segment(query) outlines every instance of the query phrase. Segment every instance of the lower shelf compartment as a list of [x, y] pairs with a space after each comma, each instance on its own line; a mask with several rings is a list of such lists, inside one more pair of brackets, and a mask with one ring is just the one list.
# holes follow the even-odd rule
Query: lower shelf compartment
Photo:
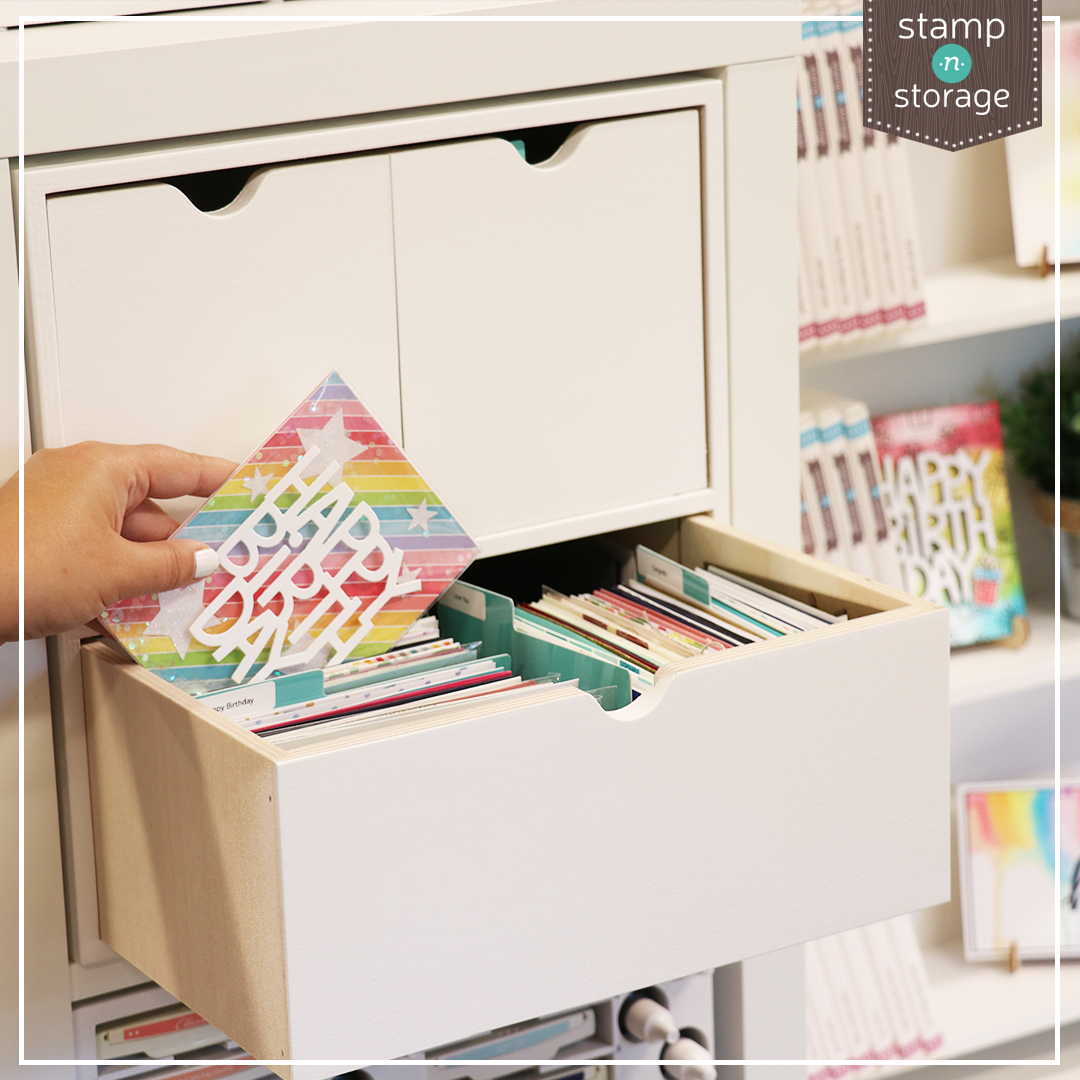
[[[930, 1056], [886, 1063], [876, 1075], [891, 1076], [910, 1073], [944, 1060], [1009, 1059], [1009, 1044], [1043, 1034], [1052, 1035], [1055, 1023], [1054, 963], [1043, 961], [1025, 964], [1011, 974], [1004, 965], [965, 962], [960, 940], [924, 946], [923, 953], [931, 986], [932, 1002], [945, 1037], [942, 1046]], [[1061, 1028], [1080, 1021], [1080, 961], [1061, 962]]]
[[704, 518], [691, 518], [672, 528], [666, 553], [690, 566], [716, 563], [796, 596], [843, 605], [857, 616], [845, 623], [667, 665], [650, 692], [616, 713], [569, 686], [519, 707], [475, 706], [448, 724], [290, 756], [98, 643], [84, 648], [84, 679], [102, 937], [107, 943], [258, 1058], [293, 1060], [296, 1080], [322, 1077], [327, 1059], [390, 1059], [588, 1001], [601, 999], [940, 902], [949, 891], [948, 627], [946, 611]]
[[[924, 954], [936, 1008], [946, 1040], [936, 1058], [959, 1058], [1054, 1027], [1055, 1018], [1054, 964], [1046, 961], [1024, 963], [1016, 972], [1010, 973], [1005, 964], [970, 963], [964, 960], [961, 942], [957, 941], [924, 947]], [[1061, 1021], [1063, 1025], [1080, 1019], [1080, 961], [1063, 961], [1061, 965]]]

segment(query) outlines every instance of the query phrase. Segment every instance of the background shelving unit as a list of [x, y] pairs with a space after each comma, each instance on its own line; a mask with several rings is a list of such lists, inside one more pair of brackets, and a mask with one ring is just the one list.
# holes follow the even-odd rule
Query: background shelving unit
[[[925, 949], [927, 969], [935, 991], [935, 1001], [940, 1021], [949, 1034], [942, 1056], [963, 1057], [991, 1046], [1012, 1041], [1054, 1027], [1054, 967], [1050, 962], [1030, 963], [1011, 975], [1003, 966], [988, 966], [965, 963], [959, 941], [950, 942]], [[1061, 1020], [1064, 1025], [1080, 1020], [1080, 965], [1063, 963], [1061, 970]]]
[[[862, 342], [804, 354], [804, 367], [847, 361], [863, 357], [1052, 323], [1054, 316], [1054, 275], [1040, 277], [1037, 268], [1018, 268], [1015, 263], [1004, 144], [1001, 140], [957, 154], [948, 154], [915, 142], [907, 144], [915, 200], [918, 210], [928, 316], [921, 324]], [[1061, 275], [1061, 314], [1063, 321], [1080, 317], [1080, 267], [1064, 266]], [[1070, 0], [1075, 17], [1080, 17], [1080, 4]]]
[[[999, 141], [956, 155], [912, 143], [907, 145], [919, 223], [928, 317], [921, 325], [859, 343], [802, 354], [802, 385], [864, 400], [873, 414], [981, 399], [1012, 391], [1024, 372], [1054, 356], [1054, 278], [1015, 266], [1004, 142]], [[1055, 636], [1052, 535], [1034, 519], [1025, 480], [1010, 474], [1014, 522], [1031, 622], [1031, 637], [1020, 650], [991, 646], [956, 651], [951, 660], [952, 782], [1034, 778], [1054, 775]], [[969, 964], [963, 959], [957, 882], [951, 903], [920, 913], [918, 924], [938, 1018], [947, 1041], [935, 1057], [1029, 1058], [1053, 1053], [1054, 964], [1029, 962], [1013, 975], [1003, 965]], [[1061, 625], [1061, 775], [1080, 775], [1080, 622], [1064, 619]], [[1063, 267], [1061, 275], [1062, 352], [1080, 338], [1080, 268]], [[1061, 1015], [1063, 1043], [1080, 1032], [1080, 961], [1061, 966]], [[1080, 2], [1046, 0], [1044, 14], [1080, 19]], [[923, 1068], [935, 1075], [930, 1062], [910, 1062], [896, 1072]]]
[[[1022, 1059], [1040, 1054], [1054, 1025], [1054, 971], [1052, 963], [1031, 963], [1011, 975], [1004, 966], [971, 965], [964, 960], [960, 941], [955, 940], [923, 947], [924, 958], [934, 994], [936, 1014], [943, 1029], [948, 1032], [947, 1041], [933, 1057], [940, 1059], [969, 1059], [978, 1055]], [[1063, 963], [1061, 971], [1061, 1017], [1063, 1036], [1074, 1032], [1066, 1027], [1080, 1021], [1080, 966]], [[883, 1076], [922, 1074], [934, 1068], [933, 1060], [918, 1059], [888, 1064], [883, 1070]], [[1032, 1076], [1041, 1074], [1039, 1067], [1032, 1067]]]
[[[1040, 277], [1037, 270], [1016, 267], [1013, 256], [1009, 254], [957, 266], [942, 268], [926, 277], [925, 288], [928, 317], [922, 324], [890, 334], [883, 334], [869, 341], [806, 354], [804, 361], [807, 365], [824, 364], [996, 332], [1044, 324], [1054, 319], [1054, 276]], [[1061, 271], [1061, 312], [1063, 320], [1080, 317], [1080, 271], [1069, 266]], [[912, 157], [923, 148], [912, 145]]]
[[[1037, 597], [1029, 611], [1031, 637], [1021, 649], [1003, 650], [996, 647], [978, 647], [959, 653], [952, 658], [950, 697], [954, 709], [1041, 687], [1053, 681], [1055, 657], [1055, 620], [1053, 608], [1045, 597]], [[1061, 676], [1064, 683], [1080, 678], [1080, 623], [1064, 618], [1061, 627]]]

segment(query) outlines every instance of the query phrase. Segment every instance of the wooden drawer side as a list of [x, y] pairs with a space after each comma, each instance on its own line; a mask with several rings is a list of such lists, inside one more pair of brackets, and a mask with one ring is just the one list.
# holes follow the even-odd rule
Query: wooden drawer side
[[236, 733], [210, 722], [179, 693], [98, 642], [83, 649], [84, 692], [101, 932], [104, 941], [169, 991], [226, 1032], [256, 1057], [290, 1058], [279, 865], [276, 768], [273, 759]]
[[[711, 563], [756, 580], [805, 602], [813, 596], [824, 610], [844, 609], [853, 618], [861, 615], [907, 608], [927, 612], [935, 609], [936, 605], [788, 548], [702, 515], [686, 519], [681, 524], [678, 550], [670, 555], [692, 569]], [[839, 601], [833, 605], [825, 601]]]

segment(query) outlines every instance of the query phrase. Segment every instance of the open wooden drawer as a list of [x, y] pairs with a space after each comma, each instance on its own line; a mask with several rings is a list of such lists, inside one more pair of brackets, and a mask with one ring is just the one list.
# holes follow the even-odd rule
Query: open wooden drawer
[[[491, 1028], [761, 953], [945, 900], [949, 894], [948, 614], [942, 609], [701, 517], [682, 521], [667, 551], [692, 567], [711, 561], [852, 616], [848, 622], [667, 667], [652, 692], [615, 713], [571, 687], [553, 689], [543, 701], [514, 708], [474, 707], [452, 722], [296, 756], [285, 754], [97, 642], [84, 648], [84, 681], [102, 937], [108, 944], [258, 1057], [305, 1061], [392, 1058]], [[323, 1076], [327, 1066], [294, 1065], [297, 1078]]]

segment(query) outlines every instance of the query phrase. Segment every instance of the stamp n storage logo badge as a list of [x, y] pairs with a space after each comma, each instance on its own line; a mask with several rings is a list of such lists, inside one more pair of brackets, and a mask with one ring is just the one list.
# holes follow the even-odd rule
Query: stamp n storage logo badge
[[865, 0], [863, 29], [866, 81], [863, 103], [863, 124], [885, 134], [955, 151], [1042, 126], [1042, 0]]

